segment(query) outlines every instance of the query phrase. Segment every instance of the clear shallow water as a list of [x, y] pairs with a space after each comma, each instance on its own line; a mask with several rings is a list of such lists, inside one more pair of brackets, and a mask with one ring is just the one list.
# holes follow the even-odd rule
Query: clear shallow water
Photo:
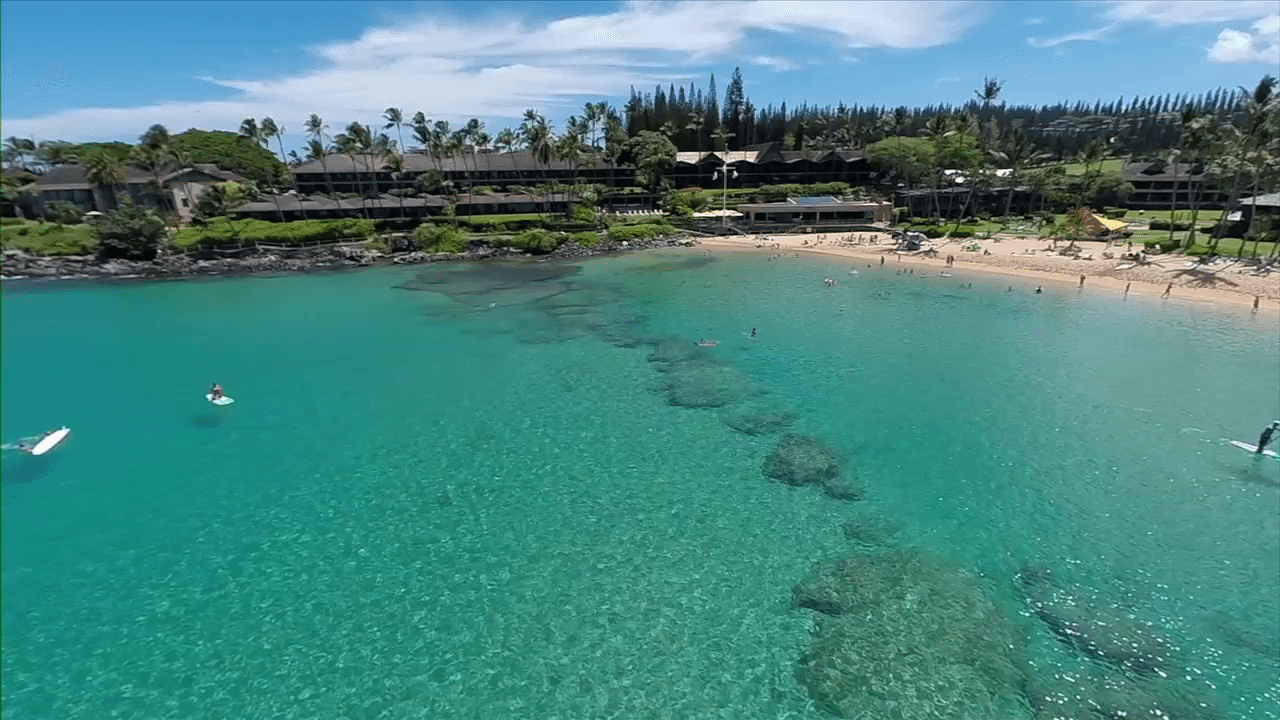
[[[3, 306], [3, 440], [66, 424], [75, 430], [67, 444], [43, 460], [6, 453], [2, 472], [3, 717], [216, 717], [347, 718], [822, 717], [796, 671], [817, 615], [791, 607], [792, 590], [819, 562], [854, 550], [841, 528], [852, 516], [900, 526], [899, 541], [978, 574], [985, 594], [1027, 634], [1027, 653], [1038, 683], [1111, 671], [1060, 644], [1023, 605], [1013, 578], [1028, 562], [1047, 565], [1095, 606], [1150, 622], [1179, 647], [1173, 681], [1210, 693], [1226, 718], [1280, 718], [1280, 465], [1223, 445], [1224, 437], [1252, 441], [1264, 422], [1280, 414], [1280, 330], [1270, 318], [1053, 289], [1045, 296], [1004, 292], [1007, 279], [907, 277], [822, 259], [716, 258], [674, 251], [598, 260], [574, 267], [466, 265], [317, 276], [130, 285], [6, 288]], [[713, 353], [743, 384], [797, 409], [795, 431], [816, 436], [847, 458], [867, 496], [852, 504], [765, 479], [760, 466], [778, 439], [731, 431], [714, 409], [669, 406], [648, 347], [616, 347], [654, 336], [721, 339]], [[200, 396], [216, 379], [238, 403], [213, 409]], [[945, 626], [948, 618], [926, 605], [917, 611]]]

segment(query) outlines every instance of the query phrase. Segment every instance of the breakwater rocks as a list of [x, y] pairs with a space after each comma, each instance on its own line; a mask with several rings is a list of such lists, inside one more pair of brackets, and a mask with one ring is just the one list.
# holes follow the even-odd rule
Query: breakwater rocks
[[[52, 256], [34, 255], [18, 250], [4, 250], [1, 270], [5, 279], [39, 278], [44, 279], [145, 278], [299, 272], [371, 266], [377, 264], [417, 264], [434, 262], [535, 257], [515, 248], [479, 246], [462, 253], [433, 253], [417, 252], [389, 255], [359, 246], [335, 246], [335, 247], [279, 251], [247, 250], [235, 257], [200, 257], [192, 255], [164, 256], [151, 261], [101, 260], [95, 256]], [[567, 243], [545, 258], [569, 259], [650, 248], [692, 246], [695, 241], [678, 239], [660, 239], [625, 243], [603, 243], [590, 249], [575, 243]]]
[[820, 710], [837, 718], [1023, 718], [1021, 691], [1029, 676], [1023, 635], [1017, 624], [994, 604], [976, 575], [915, 550], [887, 550], [879, 552], [862, 553], [825, 563], [793, 589], [794, 606], [818, 612], [811, 644], [799, 662], [798, 678]]

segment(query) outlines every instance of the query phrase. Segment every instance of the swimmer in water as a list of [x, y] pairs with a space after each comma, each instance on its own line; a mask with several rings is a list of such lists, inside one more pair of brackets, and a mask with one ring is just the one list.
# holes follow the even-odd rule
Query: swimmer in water
[[1041, 286], [1037, 286], [1034, 292], [1036, 294], [1042, 294], [1042, 288]]
[[754, 338], [758, 336], [757, 329], [753, 328], [750, 335], [753, 339]]

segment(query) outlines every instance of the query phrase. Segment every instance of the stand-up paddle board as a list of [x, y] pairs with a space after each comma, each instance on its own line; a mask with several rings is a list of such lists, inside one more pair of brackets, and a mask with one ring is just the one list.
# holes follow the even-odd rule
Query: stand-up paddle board
[[[1231, 440], [1230, 444], [1242, 449], [1252, 452], [1256, 452], [1257, 444], [1253, 443], [1249, 443], [1237, 440]], [[1276, 452], [1269, 449], [1266, 449], [1262, 454], [1272, 458], [1279, 457]]]
[[216, 405], [228, 405], [236, 402], [231, 397], [223, 396], [215, 400], [211, 394], [208, 393], [204, 395], [208, 401]]
[[63, 441], [70, 434], [70, 428], [64, 427], [46, 436], [42, 439], [31, 449], [30, 454], [38, 456], [47, 453]]

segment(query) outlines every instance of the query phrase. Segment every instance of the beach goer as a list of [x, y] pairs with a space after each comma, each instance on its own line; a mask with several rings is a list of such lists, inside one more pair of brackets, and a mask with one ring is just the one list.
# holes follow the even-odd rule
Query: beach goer
[[751, 332], [751, 337], [756, 338], [754, 337], [758, 337], [757, 328], [753, 328]]
[[1256, 313], [1258, 311], [1259, 307], [1260, 300], [1260, 296], [1256, 295], [1252, 307], [1252, 312]]
[[218, 400], [224, 396], [223, 388], [216, 382], [212, 384], [210, 389], [211, 401]]
[[1082, 274], [1079, 279], [1079, 287], [1081, 287], [1082, 288], [1085, 282], [1086, 278], [1086, 276]]
[[1034, 292], [1036, 294], [1042, 294], [1042, 286], [1037, 286]]
[[1264, 428], [1260, 436], [1257, 448], [1255, 454], [1262, 454], [1266, 446], [1280, 428], [1280, 420], [1275, 420]]
[[1131, 282], [1127, 283], [1124, 291], [1124, 296], [1126, 299], [1131, 286]]
[[885, 261], [883, 254], [880, 259], [880, 265], [883, 266]]
[[1171, 290], [1173, 286], [1173, 283], [1169, 283], [1166, 288], [1161, 297], [1166, 298], [1170, 296]]

